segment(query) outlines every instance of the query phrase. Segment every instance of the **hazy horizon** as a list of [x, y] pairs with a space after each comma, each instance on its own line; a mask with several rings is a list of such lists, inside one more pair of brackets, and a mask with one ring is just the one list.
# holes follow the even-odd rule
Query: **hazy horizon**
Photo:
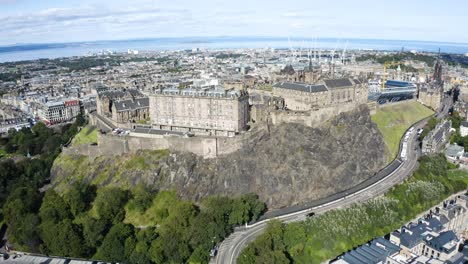
[[223, 36], [262, 37], [327, 38], [432, 41], [456, 43], [468, 43], [468, 35], [463, 23], [467, 17], [468, 3], [452, 0], [441, 2], [436, 0], [422, 1], [410, 1], [398, 0], [376, 4], [371, 0], [347, 1], [334, 0], [325, 2], [318, 1], [293, 0], [288, 2], [270, 1], [251, 1], [243, 0], [226, 2], [217, 0], [210, 0], [197, 2], [180, 0], [165, 1], [155, 0], [136, 0], [132, 1], [116, 0], [110, 5], [104, 1], [82, 0], [61, 1], [57, 0], [40, 1], [28, 0], [0, 0], [0, 20], [2, 29], [0, 33], [0, 46], [28, 43], [68, 43], [79, 42], [184, 37], [214, 37]]
[[314, 40], [332, 40], [337, 41], [343, 44], [347, 41], [351, 41], [356, 40], [360, 41], [365, 40], [375, 41], [408, 42], [434, 43], [455, 44], [468, 44], [468, 42], [455, 42], [451, 41], [429, 40], [405, 39], [389, 39], [367, 38], [349, 38], [327, 37], [320, 37], [316, 38], [296, 36], [246, 36], [238, 35], [240, 36], [228, 35], [214, 35], [212, 36], [192, 36], [170, 37], [160, 36], [162, 37], [152, 37], [130, 38], [102, 39], [91, 40], [87, 41], [53, 42], [20, 42], [4, 45], [0, 45], [0, 47], [26, 46], [26, 45], [69, 44], [94, 43], [101, 42], [115, 42], [136, 41], [140, 41], [180, 39], [198, 39], [202, 40], [213, 39], [241, 39], [245, 40], [252, 39], [259, 40], [263, 39], [266, 40], [270, 39], [275, 41], [282, 40], [289, 40], [293, 43], [298, 43], [306, 40], [312, 46]]

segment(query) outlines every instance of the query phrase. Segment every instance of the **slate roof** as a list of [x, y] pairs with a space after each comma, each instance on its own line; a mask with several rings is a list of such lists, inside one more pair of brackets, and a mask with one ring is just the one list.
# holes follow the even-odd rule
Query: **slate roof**
[[451, 157], [457, 157], [459, 153], [464, 151], [464, 147], [463, 147], [456, 145], [449, 145], [445, 152], [446, 156]]
[[422, 224], [418, 224], [418, 225], [411, 227], [407, 230], [411, 231], [409, 232], [403, 229], [401, 234], [400, 237], [400, 244], [408, 248], [412, 248], [419, 244], [423, 239], [423, 238], [422, 234], [428, 231], [426, 227]]
[[432, 217], [428, 219], [423, 220], [428, 222], [428, 226], [434, 231], [438, 231], [442, 230], [443, 226], [442, 222], [439, 219]]
[[412, 248], [420, 243], [424, 239], [428, 232], [438, 232], [443, 229], [444, 220], [440, 220], [434, 217], [430, 218], [421, 219], [417, 224], [413, 224], [405, 228], [403, 228], [400, 234], [400, 244], [409, 248]]
[[363, 245], [351, 251], [344, 254], [341, 258], [342, 259], [349, 263], [364, 264], [371, 264], [382, 263], [386, 260], [387, 256], [393, 255], [395, 253], [399, 251], [399, 247], [396, 245], [385, 239], [380, 237], [380, 238], [375, 239], [368, 244]]
[[128, 89], [126, 90], [105, 90], [101, 92], [98, 92], [98, 96], [101, 98], [105, 97], [110, 99], [113, 100], [118, 99], [124, 97], [128, 95], [132, 97], [140, 97], [142, 96], [141, 92], [135, 89]]
[[434, 137], [434, 139], [436, 142], [440, 142], [442, 139], [445, 131], [441, 129], [440, 129], [435, 133]]
[[447, 131], [450, 130], [451, 126], [451, 121], [446, 121], [443, 125], [442, 127]]
[[279, 88], [293, 90], [304, 92], [314, 93], [319, 92], [323, 92], [327, 91], [327, 88], [323, 85], [313, 85], [304, 83], [294, 82], [279, 82], [281, 83], [277, 83], [272, 87], [277, 88]]
[[131, 99], [119, 101], [114, 102], [115, 107], [118, 112], [147, 108], [149, 107], [149, 98], [138, 98], [134, 100]]
[[364, 82], [362, 80], [358, 79], [353, 79], [353, 82], [356, 84], [361, 84]]
[[442, 209], [443, 211], [444, 209], [447, 213], [447, 215], [448, 219], [452, 219], [454, 218], [460, 213], [465, 210], [463, 207], [457, 204], [449, 204], [447, 207]]
[[440, 216], [440, 221], [442, 225], [444, 225], [449, 222], [449, 219], [444, 215], [440, 215], [439, 218]]
[[340, 79], [332, 79], [324, 80], [326, 86], [330, 89], [340, 88], [353, 86], [353, 83], [347, 78], [342, 78]]
[[449, 253], [456, 249], [457, 243], [448, 243], [452, 241], [457, 242], [458, 242], [458, 239], [453, 231], [448, 231], [438, 234], [440, 235], [436, 237], [428, 236], [426, 240], [426, 241], [428, 245], [436, 250]]

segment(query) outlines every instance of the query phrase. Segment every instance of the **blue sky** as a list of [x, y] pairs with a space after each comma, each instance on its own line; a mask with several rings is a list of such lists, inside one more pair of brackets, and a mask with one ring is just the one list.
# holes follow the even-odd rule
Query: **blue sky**
[[0, 0], [0, 45], [8, 45], [18, 43], [45, 43], [162, 37], [207, 36], [241, 36], [314, 37], [391, 39], [406, 40], [423, 40], [468, 43], [468, 1], [458, 0], [398, 0], [386, 1], [358, 0], [352, 1], [341, 0], [321, 1], [311, 0], [234, 0], [228, 1], [206, 0], [134, 0], [130, 1], [114, 0], [110, 1], [90, 0]]

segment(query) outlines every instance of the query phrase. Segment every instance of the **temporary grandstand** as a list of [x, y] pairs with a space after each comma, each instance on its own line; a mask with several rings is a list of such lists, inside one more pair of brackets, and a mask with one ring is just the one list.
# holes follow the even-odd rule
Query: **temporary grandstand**
[[380, 105], [388, 102], [392, 102], [410, 99], [414, 97], [416, 93], [417, 89], [416, 85], [412, 83], [403, 81], [391, 80], [387, 80], [385, 84], [385, 88], [382, 88], [380, 84], [374, 83], [370, 83], [369, 88], [369, 95], [368, 99], [371, 101], [377, 101]]

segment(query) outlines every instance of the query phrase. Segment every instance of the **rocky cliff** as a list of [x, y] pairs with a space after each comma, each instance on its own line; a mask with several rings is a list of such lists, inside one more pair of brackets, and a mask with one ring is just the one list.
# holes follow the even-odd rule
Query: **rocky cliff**
[[376, 125], [371, 122], [368, 108], [363, 106], [353, 112], [343, 113], [319, 128], [312, 128], [297, 124], [284, 124], [256, 133], [245, 147], [235, 152], [217, 159], [204, 159], [195, 155], [186, 153], [170, 153], [148, 151], [113, 157], [100, 157], [91, 163], [84, 156], [67, 157], [63, 155], [57, 159], [52, 170], [53, 184], [59, 189], [65, 188], [69, 183], [78, 180], [84, 180], [101, 185], [112, 184], [128, 186], [142, 181], [156, 189], [175, 188], [182, 197], [197, 200], [204, 196], [216, 194], [230, 196], [254, 191], [268, 204], [269, 208], [278, 208], [322, 197], [348, 188], [370, 177], [385, 165], [387, 160], [384, 141]]

